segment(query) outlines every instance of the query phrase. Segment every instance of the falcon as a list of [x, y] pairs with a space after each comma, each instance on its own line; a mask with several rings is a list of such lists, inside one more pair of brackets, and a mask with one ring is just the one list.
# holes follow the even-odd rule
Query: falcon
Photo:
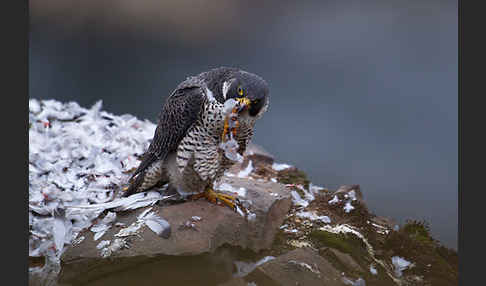
[[259, 76], [236, 68], [220, 67], [188, 78], [177, 86], [163, 105], [153, 139], [147, 151], [143, 154], [141, 162], [129, 180], [129, 186], [125, 190], [124, 196], [150, 189], [159, 184], [168, 184], [185, 198], [190, 197], [194, 199], [204, 197], [214, 203], [219, 201], [236, 210], [237, 201], [236, 197], [214, 191], [213, 186], [237, 160], [231, 155], [231, 148], [240, 159], [252, 137], [255, 123], [266, 112], [269, 102], [269, 89], [267, 83]]

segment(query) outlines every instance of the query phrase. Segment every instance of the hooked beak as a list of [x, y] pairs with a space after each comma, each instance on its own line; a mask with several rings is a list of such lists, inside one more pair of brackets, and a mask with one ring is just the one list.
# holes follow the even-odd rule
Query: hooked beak
[[236, 98], [236, 102], [237, 100], [239, 104], [236, 108], [237, 108], [237, 113], [239, 113], [251, 107], [251, 102], [249, 98], [244, 97], [242, 98]]

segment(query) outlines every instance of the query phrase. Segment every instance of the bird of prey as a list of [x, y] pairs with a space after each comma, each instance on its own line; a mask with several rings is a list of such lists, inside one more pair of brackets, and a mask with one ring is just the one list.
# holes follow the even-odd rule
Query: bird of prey
[[[236, 143], [236, 152], [242, 155], [252, 137], [255, 123], [266, 112], [269, 102], [269, 89], [267, 84], [260, 76], [235, 68], [219, 67], [188, 78], [177, 86], [167, 99], [159, 115], [159, 120], [154, 136], [148, 149], [142, 157], [142, 161], [129, 180], [130, 184], [125, 192], [125, 196], [138, 192], [147, 190], [161, 183], [167, 183], [185, 198], [190, 197], [197, 198], [204, 197], [213, 203], [220, 201], [236, 210], [236, 197], [213, 191], [213, 183], [219, 179], [235, 162], [226, 156], [221, 146], [229, 132]], [[225, 103], [230, 101], [237, 102], [239, 107], [233, 110], [237, 116], [237, 125], [233, 124], [233, 130], [227, 129], [231, 123], [226, 115]]]

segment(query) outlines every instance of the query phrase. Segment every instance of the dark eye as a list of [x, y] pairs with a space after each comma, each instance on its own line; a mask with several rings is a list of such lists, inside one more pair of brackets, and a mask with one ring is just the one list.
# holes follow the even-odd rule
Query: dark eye
[[237, 90], [239, 96], [243, 96], [244, 92], [242, 87], [240, 85]]

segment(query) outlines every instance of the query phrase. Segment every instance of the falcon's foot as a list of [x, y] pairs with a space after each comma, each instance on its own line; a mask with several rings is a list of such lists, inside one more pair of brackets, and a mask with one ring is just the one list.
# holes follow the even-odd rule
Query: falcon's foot
[[203, 197], [207, 199], [209, 202], [217, 204], [219, 202], [220, 202], [226, 205], [236, 212], [238, 208], [238, 205], [241, 209], [241, 205], [240, 202], [236, 196], [233, 196], [221, 193], [215, 191], [211, 188], [207, 188], [206, 191], [203, 192], [199, 194], [193, 195], [189, 198], [195, 200], [199, 199]]

